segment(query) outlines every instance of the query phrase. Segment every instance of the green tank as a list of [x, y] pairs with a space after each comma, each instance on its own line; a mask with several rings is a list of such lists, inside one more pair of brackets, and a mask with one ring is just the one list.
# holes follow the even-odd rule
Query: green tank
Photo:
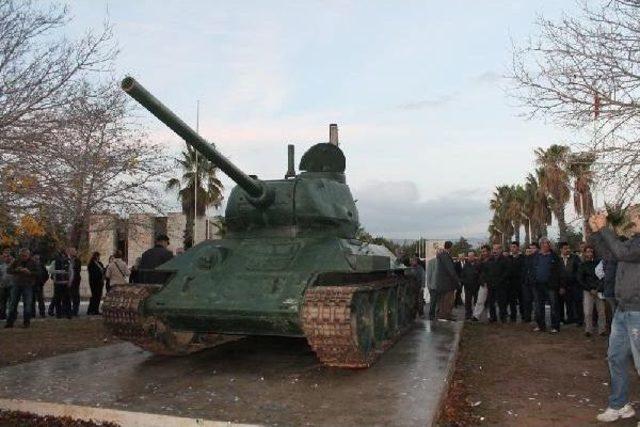
[[407, 270], [392, 268], [387, 249], [356, 240], [359, 223], [356, 205], [345, 179], [345, 157], [337, 143], [337, 126], [330, 125], [330, 142], [313, 145], [302, 157], [298, 174], [294, 169], [293, 146], [289, 146], [288, 171], [283, 179], [263, 180], [244, 173], [195, 132], [130, 76], [122, 81], [122, 89], [237, 183], [229, 197], [225, 214], [227, 232], [224, 238], [202, 242], [158, 268], [167, 278], [164, 283], [115, 286], [106, 296], [103, 311], [106, 324], [117, 336], [159, 354], [186, 354], [246, 335], [304, 336], [323, 364], [341, 367], [368, 367], [414, 323], [421, 286]]

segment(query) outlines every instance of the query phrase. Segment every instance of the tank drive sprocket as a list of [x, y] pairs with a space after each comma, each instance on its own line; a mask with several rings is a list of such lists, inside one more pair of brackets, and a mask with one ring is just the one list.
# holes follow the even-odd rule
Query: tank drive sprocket
[[146, 316], [143, 312], [144, 301], [152, 295], [161, 289], [161, 285], [137, 284], [135, 285], [119, 285], [112, 288], [105, 297], [103, 308], [104, 321], [108, 329], [119, 338], [130, 342], [146, 350], [156, 354], [173, 356], [190, 354], [231, 340], [238, 339], [238, 337], [188, 331], [176, 331], [171, 329], [160, 319], [154, 316]]
[[382, 353], [396, 342], [399, 337], [413, 324], [417, 311], [417, 285], [413, 279], [408, 277], [391, 277], [366, 283], [319, 286], [308, 289], [305, 295], [301, 316], [303, 329], [310, 345], [322, 363], [328, 366], [347, 368], [365, 368], [371, 366]]

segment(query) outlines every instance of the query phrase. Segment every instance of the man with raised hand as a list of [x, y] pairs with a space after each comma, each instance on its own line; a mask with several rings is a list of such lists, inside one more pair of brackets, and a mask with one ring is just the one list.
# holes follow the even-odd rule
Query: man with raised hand
[[631, 239], [625, 242], [620, 241], [611, 227], [607, 227], [607, 218], [605, 213], [598, 213], [589, 218], [589, 225], [594, 233], [591, 237], [593, 243], [599, 251], [604, 252], [608, 251], [617, 263], [617, 271], [615, 285], [615, 296], [617, 305], [612, 321], [608, 352], [608, 362], [611, 380], [611, 390], [609, 398], [608, 408], [597, 416], [598, 421], [605, 422], [612, 422], [622, 418], [631, 418], [636, 414], [630, 402], [628, 389], [629, 385], [628, 368], [629, 360], [632, 355], [637, 371], [640, 366], [640, 356], [638, 352], [640, 346], [640, 236], [636, 235]]

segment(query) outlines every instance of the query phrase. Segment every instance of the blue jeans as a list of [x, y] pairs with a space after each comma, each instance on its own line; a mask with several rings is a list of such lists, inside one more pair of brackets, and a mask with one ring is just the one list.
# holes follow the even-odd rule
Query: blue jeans
[[620, 409], [629, 402], [628, 390], [629, 382], [628, 374], [629, 372], [629, 361], [633, 358], [635, 365], [637, 371], [640, 366], [640, 355], [638, 351], [640, 348], [640, 311], [626, 311], [616, 310], [613, 317], [609, 340], [608, 359], [611, 381], [611, 393], [609, 397], [609, 407], [616, 409]]
[[7, 324], [13, 325], [17, 317], [17, 309], [21, 296], [23, 300], [23, 319], [25, 323], [29, 323], [31, 316], [31, 312], [33, 304], [33, 290], [32, 286], [24, 286], [14, 285], [11, 289], [11, 298], [9, 314], [7, 320]]
[[548, 298], [550, 305], [550, 314], [551, 328], [558, 330], [560, 329], [560, 320], [559, 297], [558, 290], [548, 288], [546, 284], [541, 284], [539, 283], [535, 285], [535, 298], [536, 302], [535, 319], [539, 328], [544, 330], [546, 326], [545, 302]]

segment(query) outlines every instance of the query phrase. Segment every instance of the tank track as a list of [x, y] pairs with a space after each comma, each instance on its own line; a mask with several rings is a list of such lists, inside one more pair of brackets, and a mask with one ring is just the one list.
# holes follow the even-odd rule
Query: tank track
[[160, 319], [153, 316], [144, 315], [143, 310], [144, 301], [156, 292], [161, 289], [161, 285], [137, 284], [133, 285], [119, 285], [112, 288], [105, 297], [103, 305], [103, 317], [106, 326], [114, 335], [123, 340], [128, 341], [148, 351], [162, 355], [185, 355], [211, 347], [232, 340], [238, 339], [238, 337], [198, 333], [190, 331], [173, 331]]
[[303, 330], [311, 347], [322, 363], [329, 366], [345, 368], [365, 368], [371, 366], [381, 354], [394, 344], [403, 333], [407, 331], [414, 322], [417, 312], [419, 287], [414, 279], [400, 276], [387, 278], [360, 284], [352, 284], [311, 287], [305, 294], [301, 315]]

